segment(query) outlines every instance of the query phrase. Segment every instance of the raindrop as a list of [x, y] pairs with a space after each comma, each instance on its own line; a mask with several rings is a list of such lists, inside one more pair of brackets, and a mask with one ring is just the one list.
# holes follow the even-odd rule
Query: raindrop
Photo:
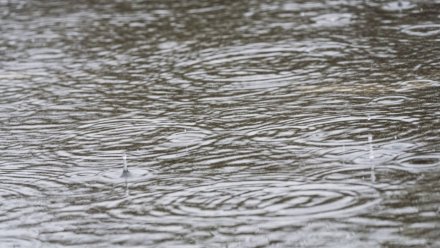
[[373, 159], [374, 161], [374, 154], [372, 142], [373, 142], [373, 138], [372, 134], [370, 134], [368, 135], [369, 149], [369, 157], [371, 164], [371, 181], [373, 184], [376, 180], [375, 171], [375, 165]]
[[126, 154], [123, 155], [123, 160], [124, 164], [123, 171], [121, 175], [121, 177], [126, 178], [131, 177], [131, 173], [129, 172], [126, 160]]
[[373, 136], [370, 134], [368, 135], [369, 149], [369, 153], [370, 151], [369, 157], [371, 160], [374, 159], [374, 153], [372, 144], [373, 140]]

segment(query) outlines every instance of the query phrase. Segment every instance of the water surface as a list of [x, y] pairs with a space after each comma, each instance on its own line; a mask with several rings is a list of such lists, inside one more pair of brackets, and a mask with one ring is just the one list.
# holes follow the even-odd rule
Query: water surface
[[[266, 1], [262, 0], [240, 1], [15, 1], [0, 1], [0, 149], [0, 245], [6, 247], [321, 247], [440, 247], [440, 101], [440, 2], [436, 0], [416, 1]], [[131, 177], [121, 177], [125, 153]]]

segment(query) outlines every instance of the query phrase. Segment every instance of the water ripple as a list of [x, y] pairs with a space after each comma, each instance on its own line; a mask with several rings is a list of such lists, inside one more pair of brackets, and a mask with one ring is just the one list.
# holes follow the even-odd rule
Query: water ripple
[[432, 152], [424, 154], [425, 153], [416, 152], [418, 153], [407, 153], [398, 157], [396, 160], [397, 160], [397, 164], [403, 168], [404, 169], [417, 172], [418, 171], [424, 171], [432, 169], [436, 169], [436, 170], [440, 169], [440, 154], [436, 153], [432, 153]]
[[404, 1], [398, 0], [400, 1], [392, 1], [385, 4], [382, 7], [383, 10], [390, 11], [390, 12], [408, 10], [413, 9], [417, 7], [418, 6], [410, 1]]
[[228, 92], [240, 93], [241, 95], [260, 90], [266, 91], [276, 89], [287, 85], [304, 83], [309, 80], [315, 75], [320, 75], [320, 71], [328, 66], [327, 59], [341, 56], [344, 45], [340, 43], [325, 41], [320, 41], [305, 43], [297, 41], [293, 41], [289, 44], [279, 44], [275, 46], [273, 44], [257, 43], [249, 45], [237, 46], [224, 48], [217, 50], [210, 49], [199, 53], [196, 58], [192, 59], [185, 58], [181, 63], [177, 64], [179, 77], [183, 80], [182, 84], [188, 83], [192, 86], [203, 91], [215, 92], [224, 94]]
[[[171, 1], [73, 1], [67, 5], [60, 1], [42, 1], [0, 0], [1, 38], [0, 43], [0, 134], [2, 155], [0, 163], [0, 242], [2, 246], [148, 247], [273, 247], [327, 247], [420, 246], [439, 247], [439, 148], [440, 84], [437, 40], [440, 33], [438, 1], [392, 0], [388, 1], [342, 0], [310, 1], [203, 1], [197, 0]], [[128, 157], [128, 168], [132, 177], [121, 177], [124, 152]]]
[[349, 25], [353, 16], [352, 14], [348, 13], [332, 13], [330, 14], [326, 14], [322, 15], [312, 18], [315, 22], [315, 26], [318, 27], [339, 27], [347, 25]]
[[251, 140], [266, 142], [281, 142], [294, 143], [312, 146], [333, 146], [340, 147], [343, 145], [349, 146], [364, 145], [368, 143], [368, 136], [373, 135], [374, 139], [374, 143], [382, 143], [396, 139], [397, 137], [401, 140], [414, 139], [420, 135], [416, 124], [413, 119], [395, 118], [376, 116], [369, 120], [368, 117], [342, 116], [321, 116], [319, 117], [313, 117], [304, 119], [289, 125], [273, 126], [250, 131], [246, 134]]
[[164, 120], [156, 119], [113, 118], [111, 119], [94, 121], [80, 126], [73, 130], [69, 131], [69, 134], [59, 139], [59, 141], [63, 148], [56, 151], [57, 155], [64, 157], [66, 156], [84, 159], [84, 156], [92, 151], [97, 155], [102, 155], [106, 154], [110, 155], [121, 154], [126, 151], [147, 152], [143, 155], [154, 153], [165, 154], [175, 154], [176, 157], [185, 155], [192, 150], [196, 149], [209, 144], [213, 135], [211, 131], [189, 124], [172, 122]]
[[406, 26], [402, 27], [401, 31], [406, 34], [413, 36], [426, 37], [438, 35], [440, 34], [440, 24], [419, 24], [421, 25], [416, 25]]
[[165, 208], [161, 211], [166, 215], [207, 217], [237, 217], [242, 216], [281, 217], [310, 218], [327, 217], [335, 218], [352, 213], [359, 213], [375, 205], [380, 201], [378, 192], [373, 188], [365, 185], [353, 184], [324, 183], [285, 181], [274, 181], [261, 179], [256, 181], [248, 180], [220, 182], [193, 187], [166, 194], [161, 197], [155, 202]]

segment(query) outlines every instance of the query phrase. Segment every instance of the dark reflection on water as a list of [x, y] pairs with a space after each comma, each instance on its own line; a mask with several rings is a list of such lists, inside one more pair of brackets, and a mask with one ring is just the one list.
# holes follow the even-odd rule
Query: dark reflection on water
[[[7, 247], [85, 246], [226, 247], [440, 247], [439, 233], [440, 111], [440, 2], [436, 0], [416, 1], [140, 1], [0, 1], [0, 131], [2, 156], [0, 160], [0, 243]], [[121, 178], [124, 152], [127, 156], [131, 177]]]

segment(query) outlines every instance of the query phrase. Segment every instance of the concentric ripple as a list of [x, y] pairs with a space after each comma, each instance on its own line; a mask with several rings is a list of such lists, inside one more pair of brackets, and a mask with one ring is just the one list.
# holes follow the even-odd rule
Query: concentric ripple
[[297, 142], [311, 145], [324, 146], [356, 145], [360, 145], [367, 144], [369, 135], [373, 135], [375, 143], [380, 143], [392, 140], [398, 137], [402, 139], [414, 138], [417, 134], [417, 127], [412, 120], [408, 120], [397, 118], [377, 117], [373, 117], [369, 119], [364, 117], [326, 117], [317, 122], [305, 123]]
[[59, 141], [64, 149], [57, 151], [57, 156], [78, 157], [83, 158], [85, 154], [89, 154], [93, 150], [96, 154], [119, 155], [126, 151], [135, 150], [144, 150], [159, 152], [173, 152], [177, 154], [180, 152], [187, 152], [198, 147], [209, 144], [209, 137], [213, 134], [209, 131], [190, 124], [181, 124], [161, 120], [141, 119], [125, 119], [121, 118], [96, 121], [80, 126]]
[[422, 25], [404, 26], [401, 31], [406, 34], [414, 36], [426, 37], [431, 36], [439, 35], [440, 33], [440, 24], [420, 24]]
[[369, 182], [374, 183], [374, 185], [382, 190], [392, 191], [393, 190], [399, 189], [405, 184], [413, 182], [417, 179], [418, 175], [401, 169], [397, 166], [375, 166], [375, 161], [370, 161], [370, 165], [358, 165], [348, 164], [337, 166], [325, 166], [314, 168], [304, 168], [300, 172], [315, 180], [324, 180], [327, 182], [340, 182], [340, 181], [356, 183], [362, 182], [366, 183]]
[[432, 153], [422, 154], [424, 153], [408, 153], [403, 156], [400, 156], [397, 158], [398, 164], [403, 169], [411, 171], [418, 171], [422, 170], [439, 169], [440, 167], [440, 154]]
[[77, 171], [68, 172], [63, 175], [63, 180], [71, 184], [95, 184], [95, 187], [99, 182], [102, 187], [104, 187], [107, 185], [114, 185], [122, 182], [126, 180], [130, 182], [140, 180], [148, 180], [154, 173], [154, 169], [136, 168], [138, 167], [129, 168], [130, 176], [127, 178], [122, 177], [122, 168], [106, 168], [98, 170], [99, 169], [87, 169], [81, 168]]
[[155, 203], [164, 207], [163, 211], [170, 215], [204, 217], [237, 217], [241, 216], [284, 217], [308, 218], [327, 217], [335, 218], [352, 213], [359, 213], [373, 206], [379, 202], [379, 193], [373, 188], [365, 185], [354, 184], [323, 183], [265, 180], [255, 181], [234, 181], [213, 183], [185, 189], [164, 195]]
[[320, 27], [339, 27], [349, 25], [353, 16], [353, 15], [349, 13], [329, 13], [331, 14], [326, 14], [318, 16], [313, 18], [313, 21], [315, 21], [315, 26]]
[[294, 143], [313, 146], [332, 146], [341, 147], [342, 145], [351, 146], [368, 144], [368, 138], [370, 134], [374, 139], [374, 143], [381, 143], [399, 138], [400, 140], [413, 139], [419, 135], [417, 126], [412, 119], [382, 117], [380, 116], [369, 117], [339, 116], [328, 116], [324, 117], [313, 117], [307, 118], [289, 125], [276, 126], [272, 126], [256, 130], [249, 131], [247, 134], [252, 140], [264, 142], [275, 142]]
[[53, 189], [64, 189], [65, 187], [62, 182], [60, 182], [58, 178], [62, 173], [59, 168], [52, 169], [38, 164], [34, 164], [27, 166], [21, 166], [18, 164], [10, 163], [8, 164], [3, 164], [0, 176], [1, 183], [0, 188], [0, 199], [4, 201], [12, 199], [16, 199], [33, 196], [38, 196]]
[[[293, 41], [289, 44], [280, 44], [276, 45], [272, 44], [257, 43], [251, 45], [230, 47], [218, 50], [208, 50], [200, 53], [197, 59], [187, 60], [182, 62], [177, 65], [179, 69], [179, 77], [192, 83], [193, 87], [199, 84], [204, 87], [214, 88], [223, 91], [233, 91], [277, 88], [295, 82], [302, 82], [309, 79], [315, 73], [328, 66], [326, 62], [326, 56], [340, 56], [344, 45], [333, 42], [311, 42], [308, 44]], [[317, 56], [310, 56], [310, 53], [316, 52]]]
[[384, 97], [379, 97], [372, 100], [372, 102], [378, 105], [383, 105], [387, 106], [394, 105], [400, 105], [410, 100], [408, 97], [400, 96], [388, 96]]
[[400, 1], [394, 1], [384, 4], [382, 8], [384, 10], [392, 12], [396, 11], [400, 11], [413, 9], [417, 7], [418, 6], [410, 1], [404, 1], [398, 0]]

